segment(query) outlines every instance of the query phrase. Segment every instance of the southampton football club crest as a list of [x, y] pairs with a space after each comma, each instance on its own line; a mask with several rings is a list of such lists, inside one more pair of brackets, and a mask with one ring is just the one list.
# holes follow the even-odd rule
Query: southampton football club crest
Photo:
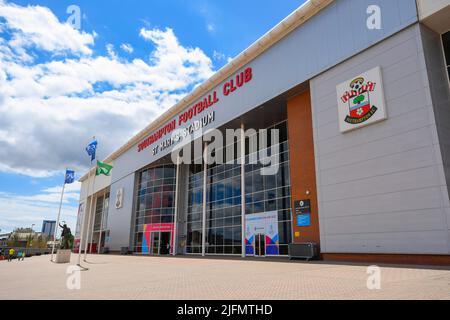
[[381, 76], [381, 72], [380, 68], [376, 68], [367, 72], [341, 84], [337, 88], [338, 92], [339, 120], [341, 132], [346, 132], [366, 125], [386, 119], [385, 104], [382, 89]]
[[349, 115], [345, 118], [345, 122], [352, 124], [359, 124], [364, 122], [368, 120], [377, 112], [378, 108], [371, 104], [370, 98], [370, 94], [375, 90], [376, 83], [370, 82], [371, 81], [366, 82], [364, 78], [360, 77], [355, 79], [351, 82], [349, 86], [351, 90], [346, 92], [341, 98], [344, 103], [348, 103], [349, 109]]

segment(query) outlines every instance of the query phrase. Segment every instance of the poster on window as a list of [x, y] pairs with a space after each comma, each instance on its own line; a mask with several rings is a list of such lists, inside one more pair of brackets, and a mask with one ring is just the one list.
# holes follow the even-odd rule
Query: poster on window
[[246, 251], [246, 255], [255, 255], [255, 250], [254, 248], [256, 235], [265, 235], [265, 255], [278, 255], [279, 251], [278, 216], [277, 211], [273, 211], [269, 212], [247, 215], [246, 216], [246, 222], [245, 229], [246, 227], [245, 237]]

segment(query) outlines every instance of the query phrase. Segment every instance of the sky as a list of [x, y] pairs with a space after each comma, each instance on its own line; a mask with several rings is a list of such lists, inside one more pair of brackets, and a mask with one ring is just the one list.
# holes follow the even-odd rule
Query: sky
[[[68, 1], [64, 0], [14, 1], [0, 0], [0, 234], [10, 232], [19, 227], [32, 227], [39, 232], [44, 220], [56, 220], [65, 168], [75, 169], [77, 179], [88, 170], [89, 159], [84, 150], [94, 135], [99, 142], [98, 157], [105, 158], [236, 56], [302, 4], [306, 0], [127, 0]], [[74, 230], [77, 216], [80, 182], [66, 186], [61, 218]]]

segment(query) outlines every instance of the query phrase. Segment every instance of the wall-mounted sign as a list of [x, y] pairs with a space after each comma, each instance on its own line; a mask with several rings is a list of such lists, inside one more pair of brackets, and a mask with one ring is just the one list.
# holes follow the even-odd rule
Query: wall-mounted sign
[[296, 215], [301, 214], [307, 214], [311, 213], [311, 203], [310, 199], [306, 199], [308, 200], [299, 200], [294, 202], [295, 210]]
[[297, 227], [309, 227], [311, 224], [311, 202], [308, 198], [307, 200], [299, 200], [294, 202], [294, 207], [297, 223]]
[[[172, 133], [177, 129], [181, 129], [184, 135], [191, 134], [194, 128], [201, 124], [205, 127], [212, 122], [214, 122], [214, 113], [210, 112], [205, 116], [193, 123], [194, 118], [206, 113], [222, 99], [229, 96], [253, 80], [253, 69], [250, 67], [247, 68], [238, 73], [223, 84], [221, 92], [217, 88], [202, 98], [193, 105], [184, 110], [169, 122], [148, 136], [138, 144], [137, 152], [141, 152], [153, 145], [153, 155], [154, 155], [166, 148], [180, 141], [180, 136], [172, 137]], [[165, 136], [166, 140], [159, 145], [155, 146], [156, 143], [160, 143]]]
[[387, 119], [387, 115], [384, 96], [381, 71], [379, 66], [362, 74], [356, 76], [342, 83], [337, 86], [339, 122], [340, 130], [343, 133], [365, 126]]
[[115, 207], [117, 209], [119, 209], [123, 207], [123, 197], [124, 189], [122, 188], [118, 188], [116, 192]]
[[311, 215], [309, 214], [300, 214], [302, 215], [297, 215], [297, 227], [307, 227], [311, 226]]

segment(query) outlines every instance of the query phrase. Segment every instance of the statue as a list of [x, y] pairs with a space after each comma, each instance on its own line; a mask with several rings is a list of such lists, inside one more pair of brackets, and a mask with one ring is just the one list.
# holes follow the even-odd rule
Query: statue
[[61, 240], [61, 249], [65, 250], [72, 249], [70, 248], [70, 244], [69, 242], [72, 237], [71, 231], [69, 227], [65, 224], [63, 226], [59, 225], [63, 230], [62, 229]]

